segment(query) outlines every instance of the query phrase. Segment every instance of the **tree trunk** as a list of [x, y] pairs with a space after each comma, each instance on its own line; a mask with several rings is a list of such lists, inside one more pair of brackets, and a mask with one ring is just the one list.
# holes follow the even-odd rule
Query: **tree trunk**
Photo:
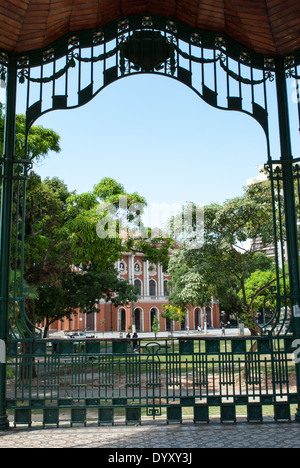
[[32, 379], [37, 377], [37, 374], [35, 366], [35, 359], [30, 353], [30, 343], [28, 342], [24, 342], [22, 352], [23, 356], [20, 361], [21, 365], [19, 367], [19, 380], [23, 386], [28, 385], [30, 385], [30, 383]]
[[256, 350], [257, 351], [258, 346], [258, 342], [256, 340], [252, 345], [249, 351], [246, 353], [245, 358], [245, 363], [243, 371], [241, 377], [241, 383], [245, 383], [247, 379], [248, 374], [249, 375], [251, 363], [253, 360], [253, 354]]
[[47, 317], [46, 319], [44, 329], [43, 338], [46, 339], [48, 335], [49, 329], [49, 328], [51, 324], [48, 319]]

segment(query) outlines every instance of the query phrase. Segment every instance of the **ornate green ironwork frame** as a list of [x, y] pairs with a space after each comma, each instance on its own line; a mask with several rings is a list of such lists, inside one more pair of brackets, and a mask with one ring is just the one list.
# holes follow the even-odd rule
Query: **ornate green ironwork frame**
[[[46, 48], [18, 56], [0, 52], [0, 79], [6, 86], [7, 93], [5, 138], [3, 156], [0, 160], [2, 168], [2, 184], [0, 250], [1, 269], [0, 288], [0, 341], [13, 359], [14, 365], [22, 370], [22, 357], [18, 358], [17, 339], [29, 344], [26, 367], [29, 355], [34, 356], [36, 351], [45, 347], [38, 331], [25, 315], [24, 308], [26, 289], [23, 283], [26, 187], [26, 179], [32, 163], [28, 158], [27, 149], [21, 159], [15, 156], [15, 133], [16, 91], [19, 86], [26, 88], [26, 139], [34, 122], [41, 116], [50, 111], [76, 108], [89, 102], [104, 88], [117, 80], [132, 75], [148, 73], [176, 79], [190, 88], [207, 103], [218, 109], [243, 112], [256, 120], [266, 136], [266, 168], [269, 173], [272, 189], [275, 238], [275, 260], [277, 271], [277, 311], [262, 333], [268, 335], [270, 340], [284, 337], [291, 351], [291, 339], [300, 338], [300, 291], [298, 234], [300, 172], [297, 159], [293, 158], [292, 140], [294, 136], [290, 129], [291, 107], [288, 101], [288, 83], [296, 83], [293, 117], [300, 118], [299, 90], [300, 68], [300, 51], [287, 57], [275, 58], [259, 55], [222, 35], [215, 33], [193, 29], [174, 19], [151, 15], [123, 18], [98, 30], [84, 31], [65, 36]], [[7, 367], [5, 351], [0, 357], [0, 427], [7, 427], [5, 378]], [[13, 193], [22, 204], [22, 216], [19, 212], [13, 213]], [[300, 409], [300, 371], [297, 363], [297, 401]], [[10, 270], [14, 274], [13, 291], [10, 285]], [[15, 245], [15, 258], [11, 258], [11, 245]], [[21, 273], [21, 280], [17, 280], [17, 266]], [[280, 274], [284, 279], [284, 287], [280, 286]], [[21, 412], [25, 410], [17, 408], [17, 413], [22, 420]], [[8, 321], [9, 308], [13, 319]], [[60, 365], [54, 358], [51, 365]], [[51, 418], [54, 414], [47, 412], [47, 417]], [[296, 419], [300, 419], [299, 408]], [[26, 411], [30, 411], [30, 402]], [[196, 409], [202, 414], [203, 409]]]

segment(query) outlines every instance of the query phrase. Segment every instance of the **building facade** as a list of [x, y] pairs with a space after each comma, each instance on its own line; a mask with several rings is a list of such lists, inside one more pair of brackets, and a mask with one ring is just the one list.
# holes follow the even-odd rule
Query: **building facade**
[[124, 306], [115, 306], [110, 302], [100, 301], [98, 305], [98, 312], [93, 314], [87, 314], [79, 312], [73, 315], [70, 320], [66, 319], [58, 321], [51, 326], [51, 331], [65, 331], [108, 332], [131, 333], [133, 329], [133, 312], [135, 320], [136, 333], [151, 332], [155, 315], [161, 332], [187, 330], [197, 330], [198, 326], [202, 328], [218, 328], [220, 324], [220, 311], [218, 303], [213, 298], [209, 307], [194, 307], [188, 310], [184, 322], [180, 324], [175, 322], [171, 323], [161, 316], [163, 305], [168, 304], [168, 283], [171, 277], [164, 273], [161, 264], [155, 265], [144, 259], [143, 254], [131, 254], [127, 253], [116, 265], [120, 277], [131, 282], [139, 291], [137, 302]]

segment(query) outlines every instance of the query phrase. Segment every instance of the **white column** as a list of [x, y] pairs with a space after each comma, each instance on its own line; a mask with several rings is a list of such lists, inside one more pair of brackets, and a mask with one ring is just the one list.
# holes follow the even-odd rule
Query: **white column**
[[203, 307], [204, 312], [203, 319], [204, 325], [203, 329], [206, 335], [207, 333], [207, 319], [206, 306]]
[[149, 262], [147, 259], [146, 264], [146, 277], [145, 294], [147, 296], [149, 296]]
[[159, 263], [157, 266], [157, 296], [160, 297], [162, 296], [161, 283], [161, 274], [162, 276], [161, 270], [161, 266]]
[[160, 288], [161, 292], [160, 295], [161, 297], [164, 296], [164, 277], [162, 265], [160, 263], [159, 267], [160, 275]]
[[135, 281], [134, 274], [134, 255], [130, 255], [129, 258], [129, 276], [129, 282], [131, 282], [134, 286], [134, 279]]
[[147, 269], [146, 262], [141, 263], [143, 264], [143, 297], [147, 295], [147, 271], [146, 271]]

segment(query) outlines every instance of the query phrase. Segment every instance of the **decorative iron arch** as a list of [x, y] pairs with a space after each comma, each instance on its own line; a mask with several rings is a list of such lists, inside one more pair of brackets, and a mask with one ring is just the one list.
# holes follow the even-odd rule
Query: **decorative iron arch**
[[[277, 208], [275, 185], [280, 180], [286, 180], [277, 167], [283, 162], [272, 158], [271, 151], [269, 112], [269, 103], [276, 91], [278, 96], [284, 92], [285, 81], [289, 78], [296, 80], [297, 85], [300, 78], [300, 53], [296, 53], [284, 59], [266, 57], [249, 50], [226, 36], [213, 32], [197, 30], [177, 20], [159, 16], [132, 16], [115, 21], [99, 29], [68, 34], [44, 49], [19, 56], [10, 56], [3, 52], [0, 56], [0, 79], [4, 84], [10, 74], [26, 89], [26, 142], [32, 126], [38, 118], [51, 111], [73, 109], [80, 107], [89, 102], [111, 83], [131, 75], [148, 74], [170, 77], [186, 85], [208, 104], [218, 109], [241, 112], [255, 119], [264, 131], [267, 144], [267, 167], [273, 187], [274, 214]], [[24, 159], [16, 159], [13, 165], [14, 179], [26, 184], [27, 175], [32, 164], [25, 152]], [[277, 252], [276, 256], [277, 274], [279, 279], [279, 258], [281, 254]], [[286, 152], [292, 159], [292, 150], [287, 142]], [[278, 101], [279, 120], [285, 118], [280, 111], [280, 102]], [[278, 312], [272, 322], [277, 324]], [[300, 105], [298, 101], [298, 113], [300, 119]], [[0, 162], [4, 163], [6, 158], [1, 158]], [[299, 173], [294, 169], [295, 177]], [[24, 292], [20, 291], [20, 296], [24, 296]], [[282, 298], [278, 297], [278, 304]], [[280, 121], [278, 127], [280, 133]]]
[[[85, 31], [63, 37], [47, 48], [37, 52], [30, 52], [18, 58], [17, 66], [19, 83], [27, 84], [26, 122], [27, 132], [39, 117], [53, 110], [73, 109], [82, 106], [90, 101], [106, 87], [115, 81], [134, 74], [149, 73], [176, 79], [190, 88], [209, 105], [219, 109], [239, 111], [251, 116], [260, 124], [269, 140], [267, 83], [274, 81], [275, 59], [262, 57], [220, 34], [193, 29], [178, 21], [173, 21], [167, 18], [152, 15], [150, 16], [136, 16], [125, 18], [107, 25], [99, 30]], [[2, 58], [1, 78], [5, 80], [5, 54]], [[296, 63], [292, 59], [291, 66]]]

